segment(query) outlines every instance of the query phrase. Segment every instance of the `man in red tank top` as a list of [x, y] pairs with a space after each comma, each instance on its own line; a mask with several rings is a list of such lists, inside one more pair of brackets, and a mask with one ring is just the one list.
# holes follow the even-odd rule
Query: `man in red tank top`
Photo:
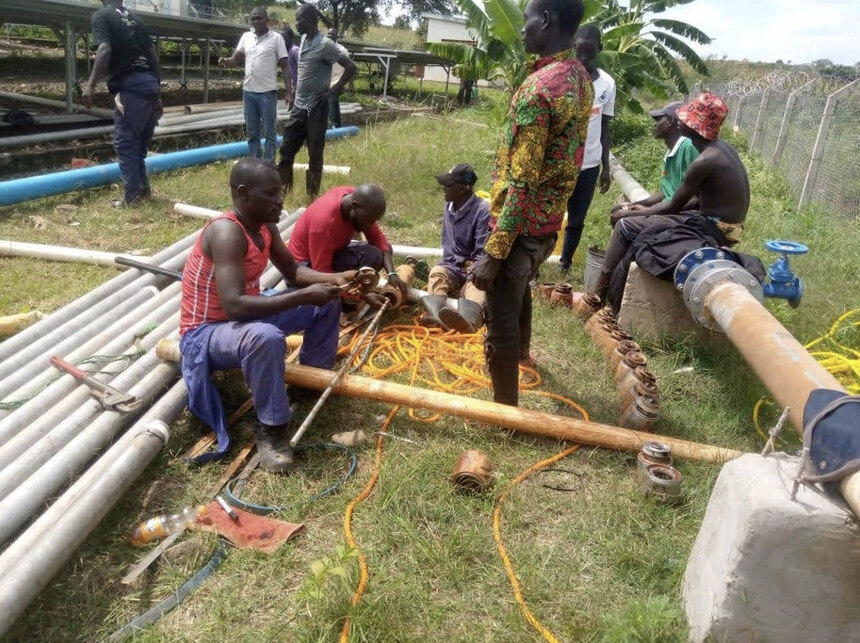
[[[354, 272], [325, 274], [298, 265], [281, 239], [277, 226], [283, 205], [279, 175], [274, 166], [260, 159], [248, 158], [238, 162], [229, 176], [234, 211], [213, 220], [202, 230], [183, 271], [180, 329], [183, 375], [189, 391], [189, 410], [217, 431], [219, 450], [202, 458], [211, 459], [222, 456], [230, 445], [220, 396], [210, 378], [211, 371], [240, 368], [252, 393], [259, 422], [256, 433], [261, 469], [283, 473], [293, 464], [286, 429], [291, 413], [284, 382], [286, 348], [285, 335], [305, 331], [299, 359], [306, 365], [331, 368], [335, 362], [341, 304], [339, 286], [353, 278]], [[260, 296], [260, 278], [269, 260], [288, 282], [298, 287], [273, 296]]]

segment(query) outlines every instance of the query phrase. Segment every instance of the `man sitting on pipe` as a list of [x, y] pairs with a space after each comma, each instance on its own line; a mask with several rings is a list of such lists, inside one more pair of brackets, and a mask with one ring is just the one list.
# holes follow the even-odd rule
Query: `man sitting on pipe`
[[[469, 273], [474, 262], [481, 255], [489, 234], [490, 204], [473, 193], [477, 175], [471, 165], [462, 163], [437, 176], [437, 181], [443, 186], [445, 205], [442, 217], [442, 240], [443, 256], [441, 262], [430, 270], [427, 289], [428, 295], [421, 298], [421, 305], [428, 314], [420, 320], [423, 325], [439, 325], [445, 328], [453, 328], [459, 332], [474, 333], [483, 325], [483, 306], [486, 294], [469, 281]], [[449, 296], [459, 297], [456, 310], [446, 305]]]
[[[677, 110], [684, 105], [680, 102], [672, 102], [664, 107], [650, 112], [650, 116], [654, 119], [653, 137], [664, 142], [668, 150], [664, 157], [662, 177], [660, 183], [660, 190], [646, 198], [635, 202], [625, 202], [617, 204], [612, 208], [611, 213], [621, 209], [641, 210], [661, 203], [671, 199], [682, 182], [688, 167], [699, 156], [699, 152], [688, 137], [682, 135], [678, 128], [679, 124], [677, 117]], [[695, 200], [689, 205], [695, 204]]]
[[[659, 277], [669, 275], [680, 258], [689, 251], [704, 246], [723, 247], [739, 242], [750, 201], [749, 181], [742, 161], [732, 146], [719, 138], [719, 131], [728, 113], [728, 107], [720, 97], [706, 92], [677, 110], [680, 134], [688, 137], [701, 155], [688, 166], [683, 180], [671, 198], [656, 205], [639, 209], [616, 209], [609, 217], [614, 228], [594, 291], [614, 307], [619, 307], [629, 264], [634, 260], [643, 269]], [[690, 201], [697, 198], [698, 210], [688, 210]]]
[[[298, 264], [285, 245], [276, 226], [283, 207], [279, 175], [275, 167], [259, 158], [244, 158], [235, 165], [229, 179], [234, 210], [209, 222], [202, 230], [183, 270], [180, 327], [183, 377], [188, 388], [190, 411], [215, 431], [218, 438], [218, 452], [201, 456], [198, 461], [223, 456], [229, 445], [225, 416], [217, 390], [210, 378], [211, 371], [240, 368], [252, 393], [258, 421], [255, 431], [261, 469], [282, 473], [289, 469], [293, 459], [285, 428], [291, 416], [284, 380], [286, 350], [285, 335], [305, 331], [299, 359], [304, 364], [330, 369], [335, 362], [339, 327], [341, 286], [353, 279], [354, 272], [323, 274]], [[260, 279], [269, 259], [289, 282], [299, 287], [273, 296], [260, 296]]]
[[[391, 245], [377, 223], [386, 212], [386, 201], [384, 193], [377, 184], [362, 184], [355, 187], [341, 186], [330, 189], [307, 208], [296, 224], [289, 241], [289, 250], [296, 261], [319, 272], [328, 273], [357, 269], [366, 266], [379, 270], [384, 268], [388, 274], [388, 282], [400, 288], [405, 298], [407, 286], [394, 270]], [[376, 308], [384, 301], [378, 294], [370, 293], [363, 298]], [[368, 242], [353, 241], [357, 232], [361, 232]]]

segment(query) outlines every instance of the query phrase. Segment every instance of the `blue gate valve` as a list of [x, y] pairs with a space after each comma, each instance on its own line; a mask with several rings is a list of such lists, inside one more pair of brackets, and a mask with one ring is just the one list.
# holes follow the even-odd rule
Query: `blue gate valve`
[[768, 269], [769, 283], [763, 284], [764, 297], [785, 298], [790, 306], [796, 309], [799, 305], [803, 294], [803, 281], [793, 273], [789, 265], [789, 255], [802, 255], [808, 253], [809, 249], [806, 245], [796, 242], [781, 240], [767, 240], [764, 245], [770, 251], [782, 254]]

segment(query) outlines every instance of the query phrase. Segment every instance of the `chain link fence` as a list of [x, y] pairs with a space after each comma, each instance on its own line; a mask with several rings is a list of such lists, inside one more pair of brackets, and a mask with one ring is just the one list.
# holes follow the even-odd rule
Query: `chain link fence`
[[837, 213], [848, 218], [860, 217], [860, 79], [847, 83], [799, 74], [773, 74], [758, 81], [739, 80], [693, 87], [691, 96], [705, 89], [724, 97], [730, 108], [729, 122], [748, 137], [751, 150], [782, 170], [797, 198], [799, 208], [813, 201], [824, 204]]

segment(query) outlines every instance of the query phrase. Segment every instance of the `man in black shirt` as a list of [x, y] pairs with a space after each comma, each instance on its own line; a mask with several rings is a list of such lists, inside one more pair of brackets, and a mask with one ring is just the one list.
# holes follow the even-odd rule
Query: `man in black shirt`
[[132, 205], [151, 195], [144, 162], [155, 126], [163, 111], [160, 95], [159, 68], [148, 31], [140, 20], [123, 7], [122, 0], [102, 0], [104, 7], [91, 16], [91, 30], [98, 47], [92, 71], [82, 98], [84, 105], [90, 107], [97, 82], [107, 76], [108, 91], [113, 95], [115, 104], [115, 119], [114, 142], [124, 186], [124, 198], [122, 204]]

